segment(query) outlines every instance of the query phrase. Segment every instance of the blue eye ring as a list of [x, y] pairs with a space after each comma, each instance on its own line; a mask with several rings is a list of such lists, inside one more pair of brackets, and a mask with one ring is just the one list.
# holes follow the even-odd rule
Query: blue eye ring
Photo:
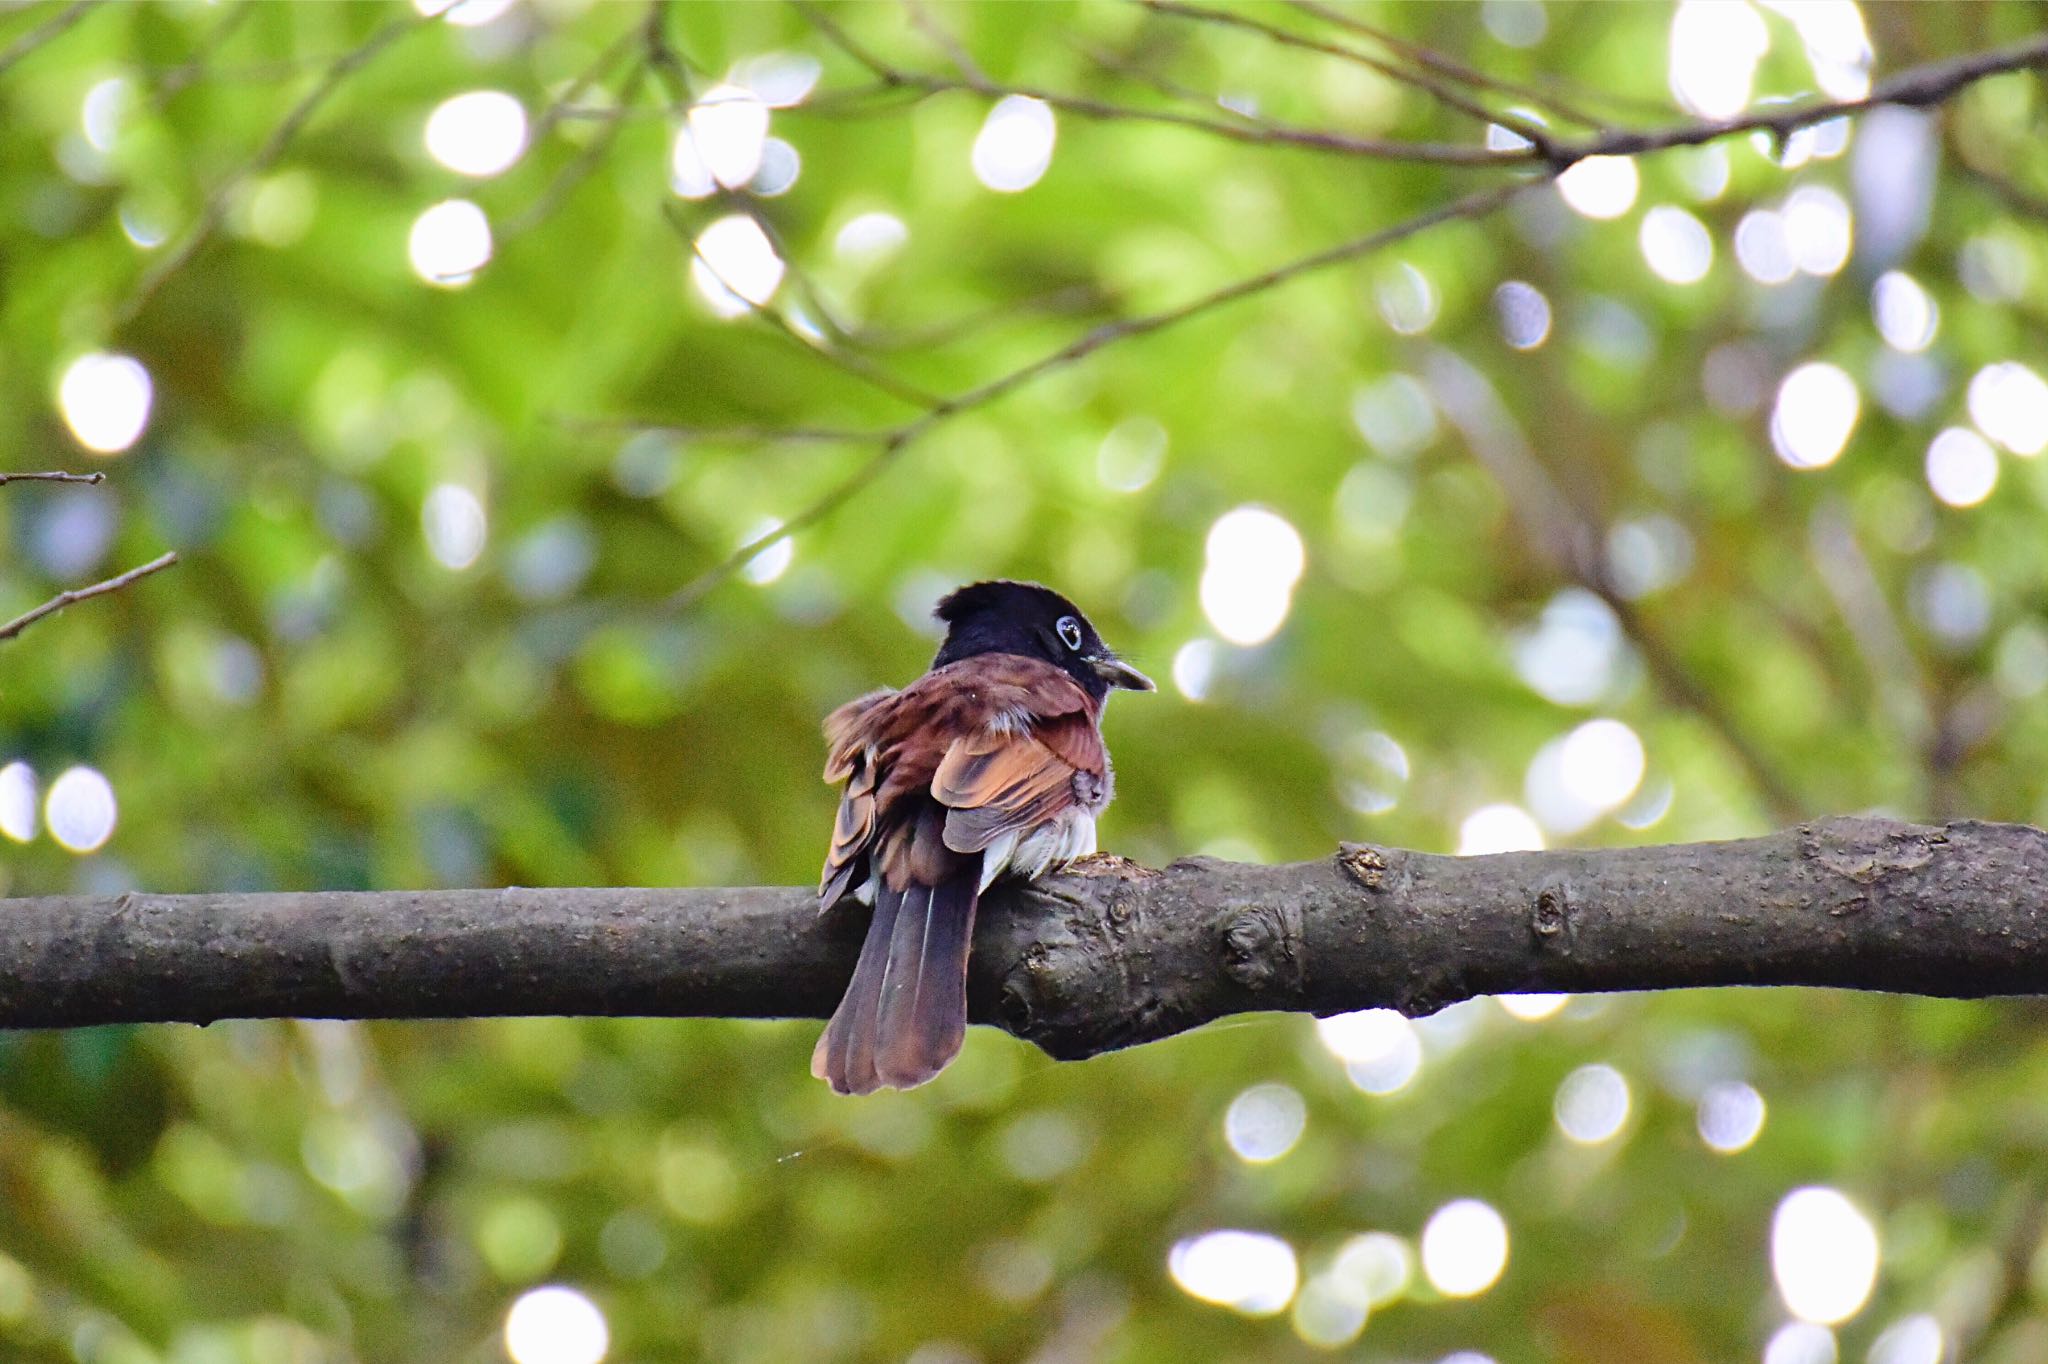
[[1079, 651], [1083, 643], [1083, 633], [1079, 622], [1074, 616], [1062, 616], [1056, 624], [1055, 630], [1062, 642], [1072, 651]]

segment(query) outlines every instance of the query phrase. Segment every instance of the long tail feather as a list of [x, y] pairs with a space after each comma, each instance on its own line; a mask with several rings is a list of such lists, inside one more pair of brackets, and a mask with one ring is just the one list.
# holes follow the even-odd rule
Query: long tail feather
[[878, 1008], [886, 978], [893, 932], [905, 894], [879, 885], [873, 915], [854, 973], [843, 997], [814, 1049], [811, 1072], [841, 1094], [867, 1094], [881, 1085], [875, 1062]]
[[899, 1088], [913, 1087], [934, 1078], [962, 1049], [967, 1019], [966, 975], [979, 887], [978, 867], [960, 877], [933, 888], [911, 890], [892, 928], [889, 969], [881, 995], [873, 1063], [882, 1083]]

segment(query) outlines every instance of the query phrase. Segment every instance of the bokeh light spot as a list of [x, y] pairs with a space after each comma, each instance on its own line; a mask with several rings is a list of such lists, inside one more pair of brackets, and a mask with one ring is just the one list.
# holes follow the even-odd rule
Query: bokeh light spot
[[1561, 1082], [1554, 1098], [1553, 1111], [1558, 1128], [1571, 1141], [1586, 1145], [1604, 1143], [1619, 1134], [1626, 1122], [1631, 1108], [1631, 1093], [1626, 1078], [1611, 1065], [1593, 1064], [1576, 1068]]
[[1376, 1008], [1329, 1016], [1317, 1021], [1318, 1038], [1329, 1052], [1344, 1064], [1348, 1079], [1363, 1093], [1382, 1096], [1398, 1092], [1415, 1080], [1424, 1059], [1420, 1036], [1412, 1021], [1393, 1009]]
[[1867, 1301], [1874, 1286], [1879, 1263], [1878, 1231], [1868, 1216], [1839, 1191], [1823, 1186], [1810, 1186], [1794, 1190], [1781, 1201], [1773, 1217], [1771, 1247], [1773, 1274], [1788, 1312], [1802, 1320], [1821, 1325], [1833, 1325], [1854, 1316]]
[[1735, 1154], [1749, 1148], [1760, 1136], [1766, 1117], [1766, 1106], [1760, 1093], [1749, 1084], [1738, 1081], [1723, 1081], [1709, 1086], [1701, 1095], [1696, 1110], [1697, 1130], [1704, 1144], [1720, 1154]]
[[2048, 382], [2028, 366], [2014, 360], [1985, 366], [1970, 380], [1967, 401], [1973, 423], [1988, 437], [2016, 455], [2032, 457], [2048, 448]]
[[1460, 825], [1457, 853], [1462, 856], [1482, 855], [1523, 850], [1540, 850], [1545, 846], [1542, 831], [1532, 816], [1519, 806], [1502, 803], [1484, 806], [1470, 813]]
[[1518, 993], [1494, 996], [1496, 1004], [1511, 1017], [1524, 1022], [1538, 1022], [1554, 1017], [1570, 1002], [1571, 995], [1567, 993]]
[[1227, 641], [1243, 646], [1259, 645], [1277, 633], [1291, 609], [1293, 591], [1305, 568], [1305, 551], [1300, 535], [1290, 523], [1270, 510], [1245, 505], [1225, 513], [1214, 522], [1206, 540], [1206, 563], [1200, 586], [1201, 605], [1213, 628]]
[[1939, 308], [1932, 296], [1910, 275], [1894, 269], [1881, 275], [1872, 287], [1872, 311], [1879, 333], [1890, 347], [1901, 352], [1916, 353], [1925, 350], [1935, 337], [1939, 323]]
[[736, 214], [723, 217], [706, 226], [696, 239], [691, 267], [691, 280], [716, 315], [727, 318], [742, 316], [751, 308], [764, 306], [772, 299], [783, 278], [786, 267], [761, 225], [749, 214]]
[[1639, 175], [1634, 159], [1614, 156], [1591, 156], [1577, 162], [1556, 179], [1557, 191], [1574, 211], [1589, 219], [1608, 220], [1620, 217], [1634, 205], [1639, 188]]
[[1837, 1364], [1838, 1348], [1834, 1334], [1828, 1327], [1795, 1320], [1782, 1326], [1768, 1339], [1763, 1356], [1763, 1364]]
[[1425, 1275], [1437, 1291], [1448, 1297], [1471, 1297], [1483, 1293], [1496, 1283], [1505, 1269], [1509, 1252], [1509, 1231], [1501, 1214], [1483, 1201], [1467, 1198], [1448, 1203], [1431, 1215], [1421, 1237], [1421, 1260]]
[[1292, 1246], [1273, 1235], [1243, 1230], [1216, 1230], [1175, 1243], [1169, 1255], [1169, 1273], [1182, 1290], [1199, 1300], [1233, 1308], [1249, 1316], [1269, 1316], [1285, 1310], [1294, 1297], [1299, 1280], [1298, 1264]]
[[422, 531], [431, 556], [445, 567], [458, 571], [471, 567], [480, 556], [487, 539], [487, 517], [481, 501], [473, 491], [457, 483], [442, 483], [433, 488], [422, 503]]
[[443, 101], [429, 114], [422, 139], [430, 157], [449, 169], [473, 178], [489, 178], [503, 173], [518, 161], [527, 146], [528, 122], [524, 106], [511, 94], [495, 90], [478, 90], [455, 95]]
[[436, 286], [454, 288], [467, 284], [492, 257], [494, 247], [490, 225], [482, 209], [468, 200], [452, 199], [430, 206], [415, 219], [408, 238], [408, 253], [412, 269], [421, 279]]
[[1286, 1084], [1268, 1083], [1252, 1086], [1236, 1096], [1225, 1113], [1224, 1128], [1226, 1140], [1234, 1153], [1247, 1163], [1262, 1164], [1279, 1159], [1293, 1149], [1305, 1131], [1306, 1104], [1298, 1092]]
[[696, 154], [716, 184], [731, 189], [747, 185], [761, 167], [770, 118], [768, 107], [749, 89], [723, 83], [705, 92], [690, 109], [686, 118]]
[[1749, 103], [1756, 68], [1769, 48], [1769, 32], [1762, 18], [1751, 5], [1740, 0], [1682, 0], [1675, 10], [1669, 33], [1669, 87], [1679, 103], [1699, 116], [1726, 120], [1742, 112]]
[[1841, 454], [1860, 416], [1860, 396], [1854, 380], [1841, 368], [1828, 362], [1810, 362], [1793, 369], [1780, 384], [1771, 421], [1772, 442], [1782, 462], [1797, 470], [1817, 469], [1833, 463]]
[[79, 357], [66, 368], [58, 385], [58, 404], [65, 421], [80, 445], [95, 453], [111, 455], [127, 450], [138, 440], [147, 425], [153, 401], [153, 385], [147, 368], [131, 356], [94, 352]]
[[117, 818], [117, 807], [111, 784], [100, 772], [88, 766], [74, 766], [61, 773], [50, 785], [44, 804], [44, 821], [53, 840], [68, 851], [79, 854], [91, 853], [103, 846], [113, 834]]
[[1546, 297], [1535, 286], [1519, 280], [1509, 280], [1497, 287], [1493, 296], [1495, 311], [1504, 340], [1515, 350], [1530, 350], [1539, 347], [1549, 336], [1552, 324], [1552, 310]]
[[35, 838], [38, 828], [37, 801], [38, 795], [36, 774], [26, 762], [17, 760], [0, 767], [0, 834], [18, 843], [27, 843]]
[[551, 1284], [520, 1295], [507, 1314], [504, 1330], [505, 1349], [514, 1364], [600, 1364], [610, 1345], [608, 1325], [602, 1312], [589, 1297], [571, 1288]]
[[1938, 499], [1948, 506], [1962, 508], [1974, 507], [1986, 500], [1995, 489], [1999, 474], [1998, 453], [1976, 431], [1951, 426], [1936, 434], [1926, 451], [1925, 470], [1928, 485]]
[[1713, 260], [1712, 238], [1700, 220], [1683, 208], [1659, 204], [1644, 215], [1639, 232], [1639, 246], [1649, 268], [1665, 282], [1681, 285], [1696, 283], [1707, 275]]
[[1003, 96], [991, 109], [973, 145], [970, 164], [977, 179], [989, 189], [1006, 193], [1020, 192], [1039, 182], [1049, 167], [1057, 137], [1053, 110], [1044, 102], [1026, 95]]

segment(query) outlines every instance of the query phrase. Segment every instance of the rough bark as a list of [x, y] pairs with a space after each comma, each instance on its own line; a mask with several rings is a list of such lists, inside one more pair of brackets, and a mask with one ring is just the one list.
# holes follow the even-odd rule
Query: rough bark
[[[1421, 1014], [1477, 994], [1524, 991], [1591, 992], [1738, 985], [1814, 985], [1957, 997], [2048, 992], [2048, 834], [2032, 827], [1964, 821], [1939, 827], [1844, 817], [1745, 841], [1459, 858], [1353, 844], [1320, 861], [1261, 867], [1193, 857], [1156, 871], [1107, 857], [1037, 885], [993, 893], [978, 925], [970, 985], [973, 1016], [1071, 1059], [1172, 1035], [1225, 1015], [1266, 1009], [1331, 1013], [1382, 1005]], [[539, 889], [39, 898], [0, 902], [0, 1027], [35, 1028], [248, 1017], [421, 1018], [547, 1014], [823, 1018], [830, 1010], [857, 954], [862, 913], [851, 907], [819, 921], [809, 891], [789, 888]]]

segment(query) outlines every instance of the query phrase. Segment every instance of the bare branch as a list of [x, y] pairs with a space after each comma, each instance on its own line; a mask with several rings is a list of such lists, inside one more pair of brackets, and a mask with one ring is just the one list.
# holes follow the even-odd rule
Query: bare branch
[[1549, 132], [1537, 124], [1512, 114], [1492, 111], [1429, 76], [1403, 67], [1352, 47], [1298, 34], [1239, 12], [1192, 5], [1178, 0], [1137, 0], [1155, 12], [1194, 21], [1258, 33], [1276, 44], [1334, 57], [1360, 65], [1398, 83], [1423, 91], [1441, 104], [1486, 123], [1497, 124], [1512, 131], [1531, 144], [1548, 160], [1555, 160]]
[[24, 33], [0, 53], [0, 77], [4, 77], [14, 66], [77, 24], [98, 5], [99, 0], [73, 0], [55, 15]]
[[125, 327], [140, 314], [164, 283], [193, 259], [223, 222], [232, 196], [246, 180], [263, 172], [280, 157], [320, 107], [354, 74], [400, 37], [431, 21], [428, 16], [411, 16], [384, 24], [362, 43], [335, 61], [316, 85], [293, 106], [249, 160], [223, 180], [207, 197], [199, 216], [177, 244], [159, 256], [141, 278], [115, 317], [115, 327]]
[[728, 578], [766, 548], [817, 523], [874, 481], [916, 440], [942, 421], [984, 406], [1033, 381], [1117, 343], [1172, 327], [1241, 299], [1262, 293], [1303, 276], [1368, 255], [1445, 222], [1485, 216], [1541, 181], [1526, 181], [1477, 192], [1425, 213], [1219, 288], [1174, 308], [1100, 325], [1048, 355], [940, 403], [919, 417], [875, 436], [880, 449], [812, 504], [771, 531], [748, 542], [670, 596], [670, 607], [683, 609]]
[[1587, 140], [1560, 142], [1554, 151], [1568, 163], [1590, 156], [1630, 156], [1674, 148], [1700, 145], [1744, 132], [1765, 131], [1781, 141], [1802, 128], [1888, 104], [1920, 108], [1941, 104], [1969, 85], [1994, 76], [2048, 66], [2048, 31], [2015, 43], [1977, 53], [1916, 66], [1874, 83], [1868, 95], [1858, 99], [1814, 102], [1759, 111], [1734, 120], [1708, 120], [1651, 131], [1612, 131]]
[[[1265, 867], [1191, 857], [1158, 872], [1103, 856], [1040, 884], [995, 889], [977, 925], [969, 984], [970, 1014], [1069, 1060], [1158, 1039], [1237, 1013], [1274, 1010], [1328, 1014], [1379, 1006], [1419, 1015], [1480, 994], [1528, 991], [1592, 992], [1742, 985], [1829, 986], [1964, 998], [2041, 992], [2048, 977], [2048, 833], [2021, 825], [1960, 822], [1939, 827], [1870, 819], [1830, 819], [1743, 841], [1459, 858], [1354, 844], [1316, 861]], [[825, 1017], [851, 971], [863, 929], [857, 912], [817, 919], [808, 888], [542, 889], [51, 897], [0, 902], [0, 1028], [40, 1028], [251, 1017], [416, 1018], [521, 1015]]]
[[80, 589], [68, 590], [0, 627], [0, 641], [11, 640], [29, 625], [79, 601], [119, 591], [139, 579], [169, 567], [179, 559], [175, 552], [168, 552], [158, 558], [105, 581]]
[[760, 424], [706, 425], [624, 417], [591, 417], [566, 415], [556, 418], [559, 424], [576, 430], [664, 435], [715, 442], [758, 444], [870, 444], [886, 437], [886, 432], [854, 428], [789, 427]]
[[104, 483], [106, 474], [98, 471], [86, 474], [58, 471], [41, 472], [0, 473], [0, 485], [22, 481], [94, 484]]
[[257, 10], [257, 0], [240, 0], [197, 43], [185, 60], [155, 76], [152, 106], [160, 110], [177, 94], [205, 75], [214, 74], [211, 69], [212, 60], [239, 29]]
[[1516, 82], [1477, 70], [1434, 50], [1314, 0], [1286, 0], [1293, 8], [1363, 36], [1422, 66], [1475, 89], [1489, 89], [1544, 107], [1569, 120], [1593, 128], [1606, 128], [1610, 120], [1591, 115], [1549, 90]]
[[1146, 122], [1189, 128], [1243, 143], [1288, 146], [1376, 159], [1444, 165], [1513, 165], [1539, 159], [1533, 148], [1497, 152], [1479, 144], [1440, 144], [1365, 137], [1268, 121], [1249, 124], [1171, 110], [1121, 105], [1036, 87], [1008, 85], [967, 77], [948, 77], [896, 67], [867, 50], [826, 14], [804, 0], [795, 0], [799, 9], [822, 35], [872, 72], [885, 87], [912, 89], [928, 94], [962, 90], [994, 98], [1021, 94], [1073, 115], [1092, 119]]
[[[553, 216], [573, 192], [604, 162], [624, 125], [621, 120], [613, 120], [600, 129], [569, 163], [563, 166], [535, 200], [505, 226], [502, 234], [508, 239], [522, 235]], [[621, 109], [638, 96], [648, 77], [650, 64], [643, 60], [635, 63], [622, 85], [619, 95]], [[549, 109], [558, 119], [566, 116], [567, 104], [557, 104]]]

